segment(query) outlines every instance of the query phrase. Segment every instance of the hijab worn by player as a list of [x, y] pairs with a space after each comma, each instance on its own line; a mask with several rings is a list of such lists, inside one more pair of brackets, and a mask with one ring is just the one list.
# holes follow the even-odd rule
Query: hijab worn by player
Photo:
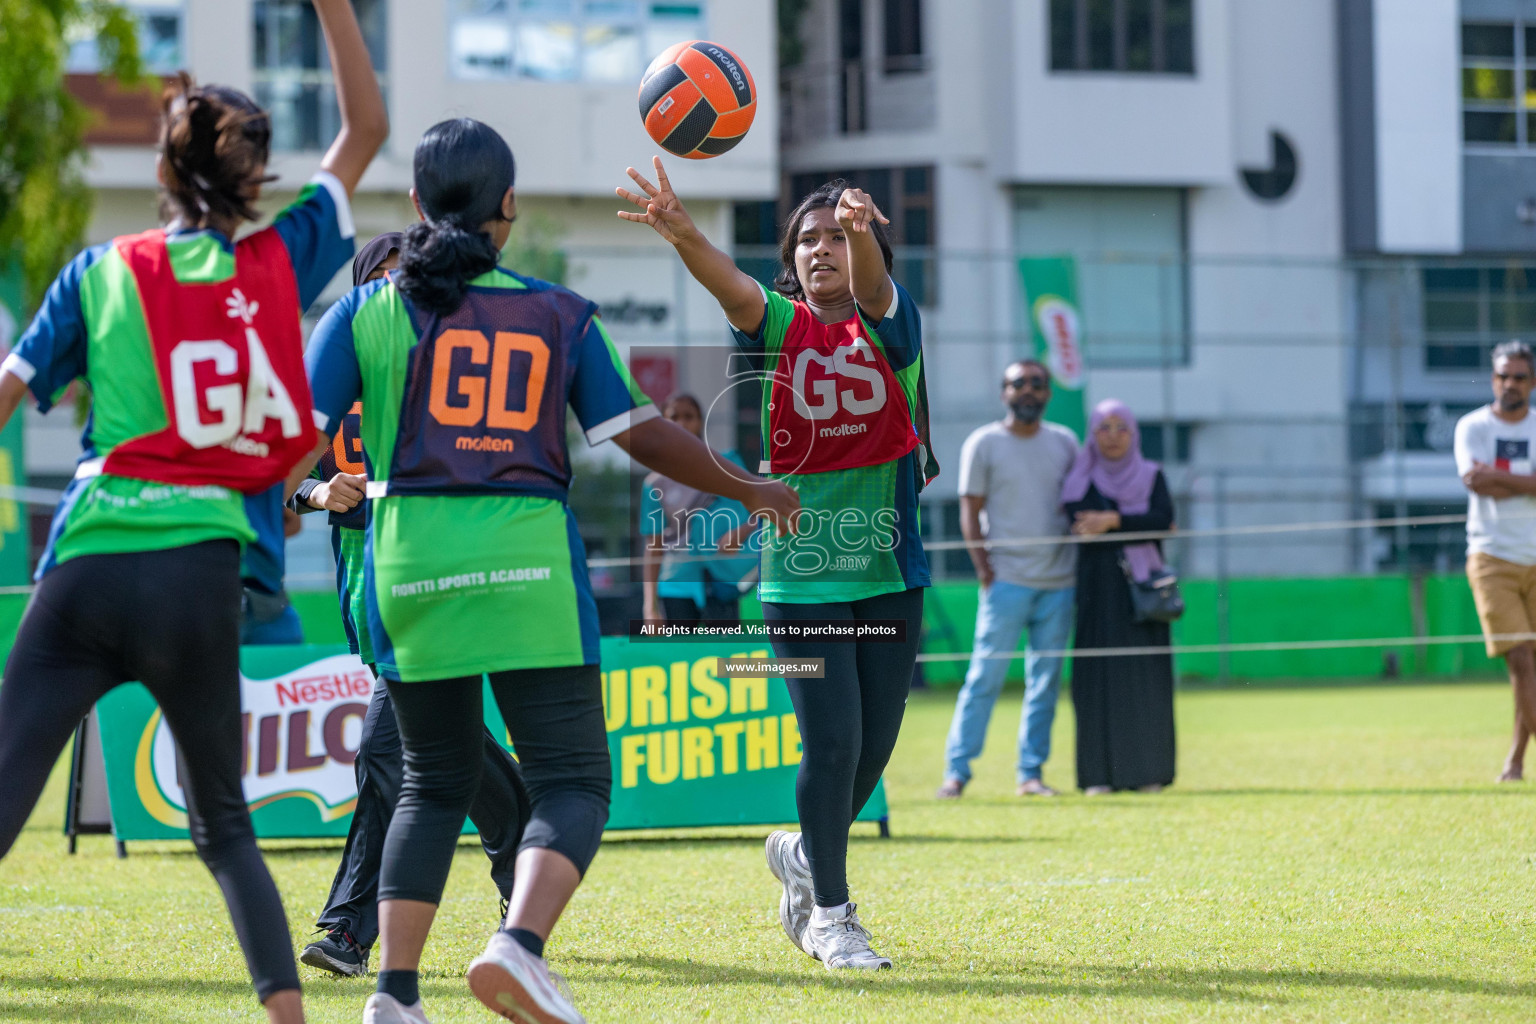
[[402, 232], [386, 232], [375, 237], [361, 249], [353, 260], [352, 271], [353, 286], [358, 287], [365, 283], [378, 268], [389, 259], [390, 255], [399, 252], [402, 248], [404, 236]]
[[[356, 402], [344, 417], [330, 445], [320, 458], [318, 468], [321, 478], [328, 479], [339, 472], [365, 476], [369, 475], [367, 459], [361, 440], [361, 402]], [[401, 249], [404, 237], [402, 232], [387, 232], [375, 237], [358, 252], [352, 263], [352, 278], [354, 287], [360, 287], [394, 254]], [[329, 525], [358, 530], [366, 527], [366, 502], [361, 502], [353, 509], [344, 513], [332, 512], [328, 514]]]

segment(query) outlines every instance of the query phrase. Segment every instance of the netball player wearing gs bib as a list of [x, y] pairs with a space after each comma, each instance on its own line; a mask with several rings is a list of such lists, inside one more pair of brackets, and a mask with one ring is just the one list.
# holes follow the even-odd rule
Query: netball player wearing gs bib
[[43, 410], [77, 376], [91, 384], [94, 404], [82, 438], [85, 453], [54, 517], [38, 578], [0, 686], [0, 855], [11, 848], [71, 732], [96, 700], [123, 681], [138, 680], [154, 695], [184, 759], [188, 826], [194, 844], [221, 889], [258, 995], [271, 1021], [302, 1021], [299, 986], [281, 900], [257, 849], [241, 785], [241, 710], [239, 685], [240, 547], [252, 538], [241, 498], [276, 485], [316, 449], [301, 351], [300, 313], [352, 253], [349, 195], [388, 131], [384, 105], [348, 0], [315, 0], [336, 73], [344, 126], [314, 182], [267, 228], [231, 245], [235, 230], [251, 218], [265, 172], [271, 130], [266, 115], [242, 93], [216, 86], [197, 88], [183, 75], [166, 92], [159, 171], [170, 228], [120, 238], [79, 254], [50, 287], [38, 315], [0, 370], [0, 426], [11, 417], [29, 388]]
[[506, 922], [469, 970], [470, 988], [497, 1013], [541, 1022], [582, 1020], [542, 959], [544, 943], [595, 854], [608, 813], [611, 775], [601, 696], [597, 618], [580, 537], [566, 501], [571, 473], [565, 426], [568, 405], [593, 445], [611, 438], [638, 461], [678, 481], [741, 501], [751, 510], [785, 518], [798, 507], [793, 490], [716, 461], [701, 440], [659, 416], [625, 369], [591, 302], [558, 286], [512, 273], [496, 265], [514, 214], [512, 153], [500, 136], [482, 123], [460, 118], [429, 128], [415, 150], [413, 199], [424, 220], [406, 232], [398, 271], [348, 294], [323, 317], [306, 356], [320, 423], [333, 424], [361, 397], [363, 443], [371, 458], [365, 576], [369, 633], [395, 709], [405, 755], [405, 781], [385, 842], [379, 890], [382, 951], [378, 990], [367, 1002], [366, 1023], [424, 1022], [416, 971], [481, 769], [483, 673], [512, 736], [531, 801]]
[[[316, 926], [327, 934], [304, 945], [300, 962], [343, 976], [366, 974], [370, 948], [378, 936], [377, 891], [384, 839], [399, 796], [403, 774], [402, 750], [393, 706], [384, 683], [376, 683], [365, 715], [354, 762], [358, 796], [340, 865]], [[370, 473], [361, 438], [362, 407], [359, 402], [343, 417], [341, 426], [310, 478], [301, 483], [289, 503], [297, 512], [328, 511], [340, 609], [349, 647], [377, 674], [372, 646], [367, 633], [367, 599], [363, 576], [367, 513], [366, 480]], [[528, 813], [528, 799], [517, 764], [487, 728], [481, 737], [485, 771], [468, 813], [491, 864], [491, 876], [505, 904], [511, 894], [517, 850]], [[403, 235], [393, 232], [378, 236], [361, 249], [353, 263], [354, 287], [379, 279], [396, 266]]]
[[687, 268], [720, 302], [741, 350], [755, 359], [763, 381], [763, 445], [768, 473], [794, 484], [803, 501], [796, 537], [767, 537], [762, 545], [760, 596], [767, 621], [902, 620], [906, 630], [902, 643], [774, 642], [780, 658], [825, 658], [825, 679], [786, 679], [803, 740], [795, 794], [802, 833], [774, 832], [767, 840], [768, 865], [783, 885], [779, 921], [793, 943], [831, 968], [888, 968], [890, 961], [874, 952], [849, 896], [846, 865], [849, 826], [872, 794], [895, 745], [913, 672], [929, 571], [918, 532], [917, 492], [938, 470], [928, 457], [920, 322], [911, 297], [890, 279], [891, 255], [881, 214], [867, 194], [834, 181], [806, 197], [788, 218], [781, 244], [782, 269], [772, 292], [761, 287], [701, 234], [675, 195], [658, 158], [655, 185], [630, 167], [629, 174], [645, 195], [621, 188], [616, 192], [646, 212], [620, 211], [623, 218], [648, 224], [675, 247]]

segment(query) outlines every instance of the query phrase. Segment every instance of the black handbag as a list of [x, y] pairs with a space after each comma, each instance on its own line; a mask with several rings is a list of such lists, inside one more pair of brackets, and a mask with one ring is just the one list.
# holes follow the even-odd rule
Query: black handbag
[[1120, 563], [1129, 587], [1134, 621], [1138, 623], [1158, 622], [1172, 623], [1181, 617], [1185, 609], [1185, 604], [1179, 589], [1177, 575], [1165, 568], [1146, 581], [1139, 581], [1135, 579], [1127, 562], [1122, 558]]

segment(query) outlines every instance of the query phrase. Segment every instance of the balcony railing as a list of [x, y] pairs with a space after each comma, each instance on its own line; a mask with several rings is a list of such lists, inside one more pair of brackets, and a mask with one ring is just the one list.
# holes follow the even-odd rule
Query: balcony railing
[[780, 74], [782, 143], [791, 144], [807, 142], [831, 136], [883, 132], [911, 132], [932, 129], [936, 117], [935, 80], [925, 56], [843, 61], [784, 69]]

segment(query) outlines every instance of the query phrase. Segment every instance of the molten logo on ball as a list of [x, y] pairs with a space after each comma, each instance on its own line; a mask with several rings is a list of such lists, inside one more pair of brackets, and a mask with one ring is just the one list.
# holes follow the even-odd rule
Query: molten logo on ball
[[756, 96], [751, 73], [734, 53], [714, 42], [690, 41], [674, 45], [659, 55], [645, 72], [639, 88], [639, 110], [649, 136], [670, 153], [692, 159], [705, 159], [728, 152], [743, 139], [755, 116]]

